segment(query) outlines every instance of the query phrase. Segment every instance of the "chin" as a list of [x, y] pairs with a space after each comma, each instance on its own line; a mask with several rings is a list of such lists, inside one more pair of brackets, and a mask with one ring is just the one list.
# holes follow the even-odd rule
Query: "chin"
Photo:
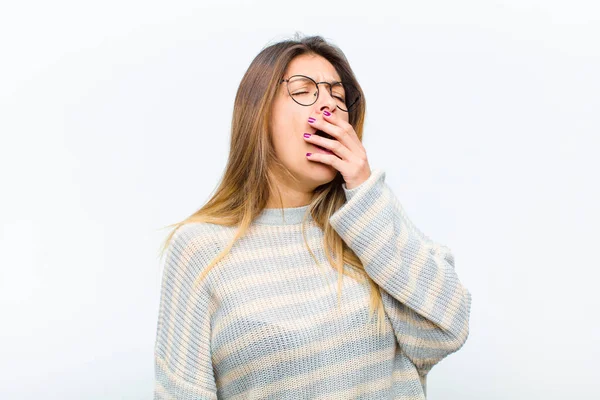
[[327, 164], [322, 163], [313, 161], [308, 161], [313, 165], [306, 171], [305, 176], [316, 184], [321, 185], [332, 181], [336, 176], [338, 172], [335, 168]]

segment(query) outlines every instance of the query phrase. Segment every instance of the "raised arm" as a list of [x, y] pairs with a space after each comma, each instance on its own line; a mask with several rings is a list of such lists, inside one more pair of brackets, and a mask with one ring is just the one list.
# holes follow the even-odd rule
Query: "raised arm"
[[393, 327], [399, 345], [416, 367], [421, 375], [425, 376], [433, 366], [446, 356], [460, 349], [468, 337], [471, 294], [461, 283], [454, 269], [454, 258], [449, 248], [434, 242], [416, 228], [408, 218], [399, 201], [384, 180], [385, 172], [379, 169], [371, 171], [371, 176], [359, 186], [349, 190], [344, 185], [347, 201], [330, 219], [330, 224], [361, 260], [367, 273], [379, 286], [386, 313]]

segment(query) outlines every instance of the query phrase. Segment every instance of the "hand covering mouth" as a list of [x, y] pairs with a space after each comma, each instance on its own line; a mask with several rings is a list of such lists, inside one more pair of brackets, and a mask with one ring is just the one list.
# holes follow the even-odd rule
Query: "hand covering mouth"
[[[328, 139], [336, 140], [334, 137], [318, 129], [317, 130], [314, 134], [319, 136], [324, 137]], [[332, 153], [332, 151], [319, 145], [313, 144], [315, 146], [327, 152]]]
[[315, 133], [316, 135], [327, 138], [328, 139], [337, 140], [334, 137], [318, 129], [317, 130]]

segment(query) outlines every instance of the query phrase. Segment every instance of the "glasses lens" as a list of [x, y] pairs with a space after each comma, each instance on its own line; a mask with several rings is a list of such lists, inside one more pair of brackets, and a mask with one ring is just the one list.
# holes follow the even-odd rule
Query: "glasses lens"
[[359, 92], [353, 84], [349, 83], [337, 83], [331, 86], [331, 93], [336, 101], [339, 108], [345, 111], [350, 111], [355, 108], [358, 103], [360, 97]]
[[317, 99], [318, 94], [318, 90], [315, 82], [307, 78], [299, 76], [295, 76], [290, 78], [288, 82], [288, 89], [289, 93], [295, 101], [303, 105], [307, 106], [313, 104]]
[[[352, 111], [360, 102], [360, 93], [357, 88], [357, 87], [350, 83], [341, 83], [344, 87], [345, 97], [344, 105], [339, 106], [345, 111]], [[332, 90], [333, 93], [333, 87]]]

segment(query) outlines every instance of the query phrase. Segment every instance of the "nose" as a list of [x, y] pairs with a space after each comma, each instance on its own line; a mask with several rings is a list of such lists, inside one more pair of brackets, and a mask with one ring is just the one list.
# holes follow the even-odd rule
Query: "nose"
[[335, 99], [331, 94], [329, 86], [325, 83], [322, 83], [322, 85], [319, 89], [319, 95], [316, 104], [318, 110], [323, 111], [324, 109], [328, 109], [328, 111], [333, 113], [337, 107], [337, 103]]

